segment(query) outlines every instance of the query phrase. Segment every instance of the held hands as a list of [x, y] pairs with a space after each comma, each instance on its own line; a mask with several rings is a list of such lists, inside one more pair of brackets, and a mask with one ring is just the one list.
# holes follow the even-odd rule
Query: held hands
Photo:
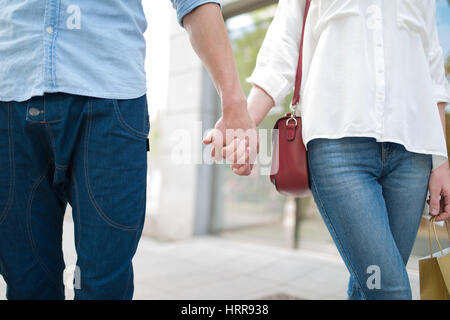
[[436, 222], [441, 221], [450, 220], [450, 174], [449, 163], [447, 162], [437, 168], [433, 170], [430, 176], [429, 183], [429, 187], [430, 197], [427, 201], [430, 207], [430, 215], [436, 217]]
[[[245, 176], [250, 174], [259, 151], [259, 136], [256, 128], [261, 122], [275, 104], [271, 96], [260, 87], [254, 85], [248, 98], [248, 105], [242, 93], [241, 98], [234, 100], [223, 99], [222, 103], [223, 109], [223, 117], [217, 123], [214, 130], [210, 131], [203, 141], [206, 144], [214, 144], [210, 156], [217, 161], [225, 159], [229, 162], [234, 173], [238, 175]], [[233, 129], [241, 129], [234, 132]], [[230, 130], [227, 135], [227, 129]], [[229, 97], [225, 94], [224, 97]]]
[[207, 145], [212, 144], [211, 158], [216, 161], [220, 161], [224, 159], [230, 164], [233, 171], [236, 175], [247, 176], [251, 174], [259, 149], [259, 137], [256, 126], [248, 111], [245, 98], [227, 100], [225, 97], [222, 101], [223, 111], [223, 117], [219, 119], [214, 128], [204, 138], [203, 143]]

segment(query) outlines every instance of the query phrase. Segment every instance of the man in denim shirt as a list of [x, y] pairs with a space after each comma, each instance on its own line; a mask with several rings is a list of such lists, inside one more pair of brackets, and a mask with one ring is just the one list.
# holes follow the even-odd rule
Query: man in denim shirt
[[[142, 231], [145, 213], [147, 157], [147, 138], [149, 131], [144, 65], [145, 55], [144, 33], [146, 26], [141, 0], [92, 1], [88, 0], [2, 0], [0, 4], [0, 263], [0, 272], [7, 284], [7, 298], [12, 299], [64, 299], [62, 237], [63, 218], [67, 203], [72, 206], [75, 225], [75, 241], [78, 258], [75, 274], [75, 299], [131, 299], [133, 295], [133, 274], [132, 261]], [[247, 129], [243, 123], [250, 123], [231, 48], [218, 0], [172, 0], [180, 22], [188, 32], [193, 46], [210, 73], [222, 101], [224, 127]]]

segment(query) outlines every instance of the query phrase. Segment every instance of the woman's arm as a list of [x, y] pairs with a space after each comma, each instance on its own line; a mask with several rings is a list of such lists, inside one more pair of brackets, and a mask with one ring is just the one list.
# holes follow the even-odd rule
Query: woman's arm
[[446, 137], [446, 113], [445, 108], [446, 110], [447, 103], [441, 102], [439, 104], [438, 102], [438, 107], [441, 120], [441, 121], [443, 128], [444, 134]]
[[[430, 215], [437, 216], [435, 221], [442, 221], [450, 219], [450, 170], [449, 163], [450, 162], [446, 161], [438, 167], [433, 170], [430, 176], [429, 185], [430, 199], [427, 200], [430, 208]], [[446, 130], [446, 122], [445, 111], [446, 103], [439, 103], [438, 106], [441, 119], [442, 125], [444, 129], [444, 135]]]
[[[280, 0], [277, 9], [274, 19], [268, 30], [264, 41], [258, 55], [256, 66], [251, 76], [247, 81], [254, 85], [247, 100], [248, 104], [248, 111], [254, 123], [258, 126], [273, 106], [277, 104], [281, 104], [286, 96], [290, 93], [294, 85], [298, 59], [303, 20], [303, 14], [306, 0]], [[239, 165], [247, 160], [248, 154], [241, 141], [237, 141], [223, 149], [224, 154], [229, 154], [231, 159], [238, 159], [238, 163], [232, 166], [233, 172], [238, 175], [248, 175], [251, 171], [251, 165]]]
[[274, 100], [268, 93], [258, 86], [254, 85], [249, 95], [248, 100], [248, 110], [252, 119], [257, 126], [259, 126], [271, 109], [275, 104]]
[[[428, 186], [430, 193], [430, 197], [427, 201], [430, 207], [430, 215], [437, 216], [435, 221], [442, 221], [450, 219], [450, 170], [448, 160], [435, 169], [431, 172], [429, 183]], [[439, 113], [441, 117], [442, 126], [444, 129], [444, 135], [446, 129], [445, 112], [445, 108], [448, 103], [438, 103]]]
[[434, 0], [427, 6], [427, 17], [426, 21], [427, 27], [427, 33], [428, 41], [427, 52], [429, 64], [429, 68], [433, 87], [435, 102], [438, 104], [446, 104], [450, 103], [450, 87], [445, 72], [444, 53], [439, 41], [438, 31], [436, 17], [436, 1]]
[[[443, 51], [440, 45], [438, 35], [436, 17], [436, 1], [431, 1], [432, 5], [427, 6], [428, 12], [427, 11], [428, 48], [428, 56], [431, 78], [433, 83], [434, 97], [438, 108], [445, 136], [446, 126], [445, 107], [450, 101], [449, 93], [450, 89], [445, 75], [444, 58]], [[428, 201], [430, 208], [430, 215], [437, 216], [436, 221], [441, 221], [450, 219], [450, 173], [449, 162], [447, 161], [436, 168], [433, 168], [429, 181], [429, 186], [430, 198]]]
[[277, 9], [275, 16], [270, 26], [258, 55], [256, 65], [252, 74], [247, 81], [261, 88], [273, 99], [275, 104], [281, 104], [287, 95], [291, 92], [294, 85], [299, 53], [300, 41], [302, 30], [303, 20], [303, 16], [306, 0], [280, 0]]

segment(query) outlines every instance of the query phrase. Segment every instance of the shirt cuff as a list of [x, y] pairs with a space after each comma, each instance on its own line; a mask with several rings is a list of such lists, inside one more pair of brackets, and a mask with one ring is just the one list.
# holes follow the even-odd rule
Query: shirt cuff
[[289, 84], [288, 80], [283, 77], [278, 73], [270, 68], [264, 67], [257, 67], [255, 69], [250, 77], [246, 79], [247, 82], [260, 87], [270, 96], [271, 96], [275, 103], [275, 105], [281, 105], [286, 97], [292, 89]]
[[433, 90], [434, 90], [434, 97], [436, 102], [439, 103], [445, 103], [449, 104], [450, 102], [450, 85], [447, 83], [444, 84], [446, 85], [435, 86]]
[[179, 23], [183, 28], [183, 18], [188, 14], [198, 7], [205, 4], [210, 3], [215, 3], [221, 6], [220, 0], [206, 0], [190, 1], [174, 0], [173, 5], [177, 12], [177, 18]]
[[433, 154], [432, 157], [432, 170], [436, 169], [437, 168], [443, 164], [444, 162], [448, 161], [448, 158], [440, 155], [437, 155]]

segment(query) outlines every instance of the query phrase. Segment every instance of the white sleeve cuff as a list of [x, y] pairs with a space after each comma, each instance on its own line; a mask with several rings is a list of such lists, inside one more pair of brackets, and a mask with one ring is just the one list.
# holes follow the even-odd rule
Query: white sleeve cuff
[[440, 155], [434, 155], [433, 153], [432, 158], [432, 170], [433, 170], [437, 168], [443, 164], [444, 162], [448, 161], [448, 158]]
[[288, 80], [272, 69], [267, 67], [259, 67], [257, 66], [250, 77], [247, 78], [247, 82], [260, 87], [264, 90], [271, 96], [274, 101], [276, 105], [281, 105], [286, 97], [291, 91], [292, 89]]
[[450, 102], [450, 86], [447, 81], [444, 85], [436, 86], [434, 88], [434, 97], [436, 102], [439, 103], [445, 103], [449, 104]]

